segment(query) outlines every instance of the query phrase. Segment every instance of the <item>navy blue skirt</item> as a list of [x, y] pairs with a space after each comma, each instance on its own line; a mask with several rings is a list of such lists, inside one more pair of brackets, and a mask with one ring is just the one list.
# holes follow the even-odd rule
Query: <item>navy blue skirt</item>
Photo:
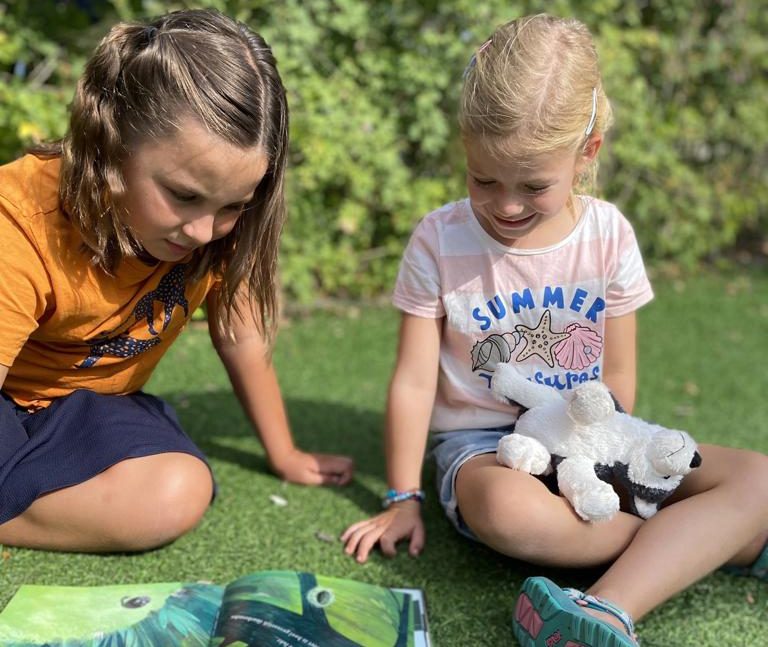
[[87, 390], [77, 390], [67, 396], [57, 399], [47, 408], [31, 413], [17, 405], [0, 391], [0, 505], [0, 523], [4, 523], [25, 511], [37, 498], [46, 493], [81, 483], [123, 460], [169, 452], [192, 454], [208, 464], [204, 455], [181, 428], [177, 417], [171, 406], [159, 398], [142, 392], [122, 396], [98, 394]]

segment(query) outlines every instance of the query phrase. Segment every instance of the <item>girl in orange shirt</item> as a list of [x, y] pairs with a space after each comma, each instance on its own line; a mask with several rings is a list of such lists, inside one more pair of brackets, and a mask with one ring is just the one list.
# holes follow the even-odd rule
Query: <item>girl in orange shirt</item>
[[271, 468], [283, 479], [305, 484], [346, 484], [352, 476], [352, 461], [348, 457], [306, 453], [294, 446], [269, 351], [276, 318], [276, 269], [279, 237], [284, 220], [283, 186], [287, 152], [288, 116], [285, 92], [269, 46], [249, 28], [215, 11], [193, 10], [172, 13], [146, 23], [120, 23], [111, 30], [93, 54], [78, 85], [66, 138], [0, 168], [0, 505], [0, 544], [55, 550], [120, 551], [148, 549], [171, 541], [196, 526], [211, 501], [215, 485], [204, 455], [185, 434], [168, 403], [140, 391], [159, 360], [200, 304], [207, 304], [210, 334], [246, 413], [264, 445]]

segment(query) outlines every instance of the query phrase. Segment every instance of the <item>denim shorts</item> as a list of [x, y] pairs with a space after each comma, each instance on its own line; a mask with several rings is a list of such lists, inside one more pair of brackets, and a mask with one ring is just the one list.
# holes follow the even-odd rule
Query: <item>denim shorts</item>
[[461, 517], [456, 498], [455, 485], [456, 476], [462, 465], [470, 459], [483, 454], [496, 453], [499, 440], [513, 431], [514, 424], [502, 428], [449, 431], [433, 433], [430, 455], [434, 457], [436, 465], [436, 483], [440, 502], [448, 518], [461, 535], [477, 541], [477, 538]]
[[77, 390], [68, 395], [54, 400], [49, 407], [32, 413], [18, 406], [4, 393], [0, 392], [0, 524], [22, 514], [40, 495], [84, 482], [122, 460], [170, 452], [179, 452], [193, 455], [208, 464], [202, 452], [183, 431], [172, 407], [160, 398], [141, 392], [125, 395], [105, 395], [86, 390]]

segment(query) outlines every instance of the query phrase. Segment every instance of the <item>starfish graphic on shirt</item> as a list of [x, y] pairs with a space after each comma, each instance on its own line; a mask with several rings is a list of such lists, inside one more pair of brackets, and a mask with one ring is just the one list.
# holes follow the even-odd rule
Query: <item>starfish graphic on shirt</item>
[[533, 355], [537, 355], [543, 359], [550, 367], [554, 367], [554, 361], [552, 356], [553, 346], [563, 340], [568, 338], [571, 334], [566, 332], [556, 333], [551, 330], [551, 315], [550, 310], [546, 310], [543, 314], [535, 328], [531, 328], [522, 324], [515, 325], [515, 330], [521, 334], [527, 343], [524, 349], [517, 355], [516, 360], [520, 362]]
[[184, 293], [185, 287], [185, 281], [187, 264], [176, 266], [162, 277], [156, 289], [144, 295], [135, 306], [133, 313], [137, 322], [145, 319], [150, 333], [155, 337], [159, 334], [154, 325], [154, 304], [158, 301], [163, 304], [163, 326], [161, 330], [165, 331], [170, 323], [173, 312], [177, 305], [182, 307], [186, 318], [189, 306]]
[[[146, 352], [161, 342], [159, 334], [167, 329], [177, 306], [182, 307], [186, 319], [189, 313], [189, 304], [185, 295], [187, 264], [175, 266], [161, 278], [156, 288], [141, 297], [134, 308], [132, 314], [137, 323], [145, 322], [149, 332], [152, 336], [149, 340], [130, 336], [130, 322], [126, 322], [118, 328], [128, 327], [129, 329], [118, 333], [116, 329], [110, 332], [103, 332], [94, 339], [86, 342], [89, 347], [89, 356], [75, 367], [79, 369], [92, 367], [101, 358], [106, 356], [124, 358], [131, 358]], [[161, 332], [155, 328], [154, 322], [156, 301], [163, 305], [163, 322]]]

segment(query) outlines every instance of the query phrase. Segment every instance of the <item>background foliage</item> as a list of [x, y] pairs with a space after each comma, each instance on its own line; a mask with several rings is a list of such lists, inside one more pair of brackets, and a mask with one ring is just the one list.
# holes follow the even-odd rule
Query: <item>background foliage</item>
[[[463, 161], [454, 118], [462, 71], [471, 53], [499, 23], [518, 15], [541, 11], [576, 16], [588, 24], [598, 39], [606, 85], [614, 104], [617, 121], [602, 159], [601, 195], [617, 203], [632, 220], [649, 262], [668, 261], [689, 268], [735, 249], [766, 251], [768, 226], [768, 39], [768, 14], [750, 0], [634, 2], [615, 0], [553, 0], [547, 3], [500, 0], [426, 0], [416, 3], [404, 0], [210, 0], [203, 5], [218, 8], [250, 24], [267, 38], [279, 59], [292, 110], [292, 146], [289, 191], [290, 220], [283, 239], [282, 274], [287, 295], [303, 303], [327, 296], [344, 297], [373, 296], [390, 290], [401, 251], [415, 222], [432, 208], [463, 196]], [[66, 128], [66, 107], [87, 54], [112, 22], [202, 4], [190, 2], [147, 0], [0, 0], [0, 161], [10, 160], [35, 140], [61, 136]]]

